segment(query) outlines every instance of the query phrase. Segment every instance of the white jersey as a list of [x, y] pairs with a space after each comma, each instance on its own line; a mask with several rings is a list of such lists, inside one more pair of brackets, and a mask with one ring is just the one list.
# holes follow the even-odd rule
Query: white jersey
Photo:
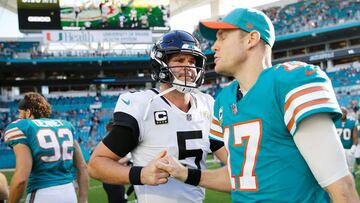
[[[182, 111], [163, 97], [158, 97], [151, 102], [146, 119], [144, 120], [145, 111], [150, 99], [159, 94], [155, 89], [139, 92], [122, 94], [119, 99], [115, 108], [115, 112], [123, 112], [131, 115], [136, 119], [139, 127], [139, 142], [137, 147], [131, 152], [133, 160], [135, 166], [145, 166], [157, 156], [162, 150], [167, 149], [169, 154], [180, 160], [180, 162], [190, 168], [197, 168], [202, 169], [206, 168], [206, 162], [207, 155], [210, 151], [210, 143], [208, 138], [214, 99], [210, 96], [200, 92], [192, 94], [190, 110], [186, 113]], [[186, 184], [170, 177], [167, 184], [156, 186], [146, 186], [141, 185], [135, 186], [135, 189], [139, 202], [164, 202], [168, 203], [175, 202], [203, 202], [205, 192], [203, 188]]]

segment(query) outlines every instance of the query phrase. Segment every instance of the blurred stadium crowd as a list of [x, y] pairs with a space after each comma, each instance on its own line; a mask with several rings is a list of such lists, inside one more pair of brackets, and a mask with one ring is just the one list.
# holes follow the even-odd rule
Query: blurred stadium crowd
[[[286, 35], [294, 33], [303, 32], [319, 28], [323, 28], [345, 23], [359, 21], [360, 19], [360, 1], [355, 1], [321, 0], [310, 0], [306, 1], [301, 1], [282, 7], [273, 7], [261, 10], [268, 15], [272, 21], [275, 27], [276, 36]], [[212, 43], [201, 37], [198, 28], [194, 32], [195, 36], [200, 39], [200, 41], [204, 50], [210, 49]]]
[[348, 21], [355, 21], [360, 19], [360, 1], [349, 1], [327, 0], [312, 0], [310, 1], [300, 1], [296, 3], [288, 5], [282, 8], [276, 7], [270, 8], [264, 11], [273, 21], [277, 35], [283, 35], [293, 33], [306, 31], [311, 29], [332, 26], [338, 24], [344, 23]]

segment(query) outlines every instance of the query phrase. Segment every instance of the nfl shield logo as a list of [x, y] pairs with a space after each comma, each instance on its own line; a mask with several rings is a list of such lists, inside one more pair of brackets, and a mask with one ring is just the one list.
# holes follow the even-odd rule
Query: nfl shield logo
[[231, 107], [232, 112], [235, 116], [236, 115], [238, 111], [237, 110], [237, 105], [236, 104], [232, 104]]
[[190, 114], [186, 114], [186, 117], [187, 121], [191, 121], [192, 119], [192, 115]]

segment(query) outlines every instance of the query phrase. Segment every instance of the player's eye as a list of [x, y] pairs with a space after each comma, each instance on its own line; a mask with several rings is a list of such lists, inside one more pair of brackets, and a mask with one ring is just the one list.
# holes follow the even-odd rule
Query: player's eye
[[194, 60], [189, 60], [188, 63], [192, 65], [195, 65], [196, 61]]
[[175, 60], [175, 61], [179, 63], [183, 63], [184, 62], [184, 58], [179, 58]]

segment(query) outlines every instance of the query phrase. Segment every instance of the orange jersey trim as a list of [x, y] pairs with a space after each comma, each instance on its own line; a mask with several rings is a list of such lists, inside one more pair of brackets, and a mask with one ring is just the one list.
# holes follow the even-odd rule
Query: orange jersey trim
[[212, 119], [212, 123], [219, 126], [221, 125], [219, 121], [217, 121], [214, 119]]
[[220, 133], [211, 129], [210, 128], [210, 133], [219, 137], [223, 138], [224, 137], [223, 134]]
[[323, 103], [327, 103], [331, 101], [331, 99], [327, 98], [323, 98], [325, 99], [319, 99], [310, 101], [305, 103], [301, 105], [296, 108], [290, 121], [287, 127], [290, 132], [295, 122], [295, 120], [294, 120], [298, 112], [299, 112], [305, 108], [307, 108], [307, 107]]
[[307, 88], [303, 90], [301, 90], [293, 94], [288, 100], [285, 104], [285, 112], [286, 112], [292, 101], [301, 96], [309, 93], [314, 92], [321, 90], [326, 90], [326, 88], [322, 86], [316, 86], [318, 87], [313, 87]]
[[20, 130], [16, 128], [17, 129], [10, 130], [5, 132], [5, 133], [4, 137], [13, 132], [20, 131], [18, 132], [22, 132]]
[[11, 137], [5, 140], [5, 141], [9, 141], [19, 137], [25, 137], [24, 134], [18, 134], [16, 135]]

